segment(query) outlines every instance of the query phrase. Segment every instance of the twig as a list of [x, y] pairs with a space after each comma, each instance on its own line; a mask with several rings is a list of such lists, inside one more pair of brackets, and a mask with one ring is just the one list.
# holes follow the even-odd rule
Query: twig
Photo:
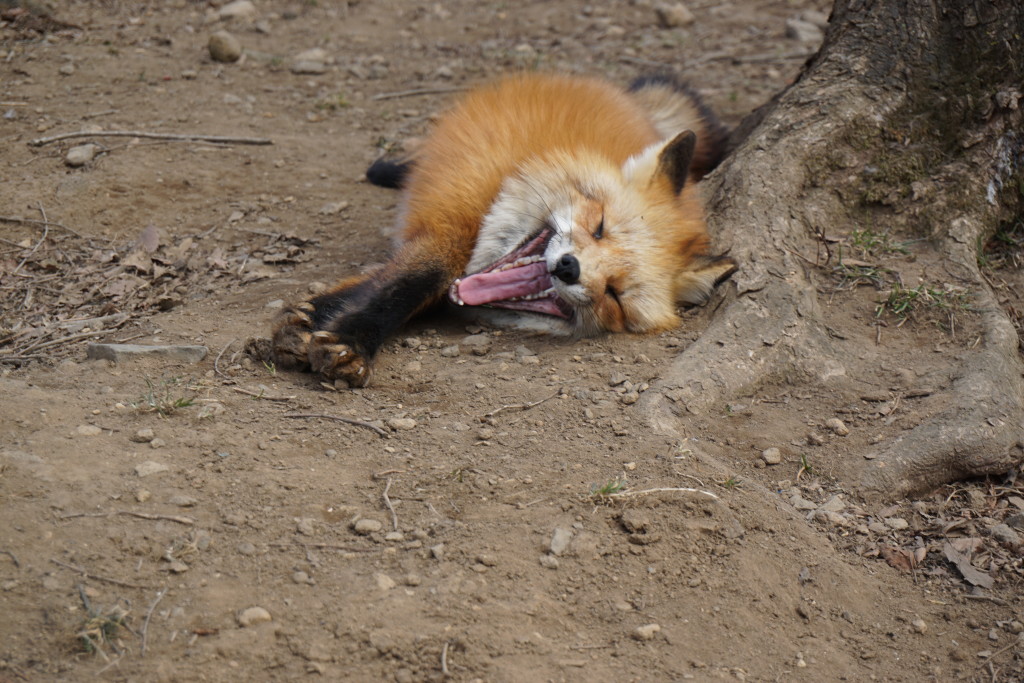
[[380, 428], [368, 422], [344, 417], [327, 414], [313, 413], [288, 413], [281, 416], [287, 418], [320, 418], [338, 421], [372, 430], [382, 437], [388, 437], [387, 432]]
[[491, 417], [503, 411], [516, 409], [521, 410], [528, 410], [541, 404], [558, 396], [558, 391], [555, 394], [531, 403], [506, 405], [500, 407], [484, 415], [484, 417]]
[[465, 91], [467, 89], [463, 87], [438, 87], [436, 88], [424, 88], [378, 94], [372, 97], [372, 100], [377, 101], [432, 94], [441, 94]]
[[223, 373], [219, 368], [219, 361], [224, 354], [231, 345], [235, 342], [237, 338], [234, 338], [229, 341], [217, 356], [215, 360], [214, 367], [216, 374], [226, 379], [231, 379]]
[[45, 225], [59, 228], [78, 237], [85, 239], [96, 239], [109, 242], [109, 239], [100, 237], [92, 238], [87, 238], [80, 233], [62, 224], [46, 220], [27, 219], [14, 216], [0, 216], [0, 222], [5, 222], [21, 224], [26, 224]]
[[372, 479], [378, 480], [392, 474], [401, 474], [406, 472], [406, 470], [398, 469], [389, 469], [391, 470], [386, 470], [372, 474]]
[[233, 391], [259, 399], [277, 402], [286, 402], [294, 400], [297, 396], [269, 396], [262, 393], [258, 393], [246, 390], [239, 387], [233, 387]]
[[18, 559], [12, 551], [6, 550], [0, 550], [0, 554], [5, 554], [10, 557], [16, 568], [20, 568], [20, 563]]
[[286, 548], [289, 547], [298, 547], [307, 549], [332, 550], [361, 553], [368, 553], [375, 552], [376, 548], [367, 548], [353, 547], [339, 544], [325, 543], [303, 543], [296, 541], [290, 542], [281, 542], [267, 543], [268, 547]]
[[382, 495], [384, 503], [391, 515], [393, 528], [394, 531], [398, 531], [399, 528], [397, 515], [392, 504], [388, 494], [393, 481], [390, 477], [388, 479]]
[[449, 642], [446, 641], [443, 647], [441, 655], [441, 670], [444, 677], [450, 676], [450, 672], [447, 665], [447, 655], [449, 647]]
[[116, 113], [119, 111], [116, 109], [108, 109], [104, 110], [85, 114], [80, 117], [81, 119], [86, 120], [103, 116]]
[[89, 517], [109, 517], [115, 515], [119, 515], [130, 516], [150, 520], [161, 520], [172, 521], [181, 524], [191, 526], [195, 524], [195, 520], [189, 517], [172, 515], [155, 514], [131, 511], [113, 511], [101, 513], [72, 513], [60, 515], [59, 520]]
[[692, 488], [682, 488], [668, 487], [666, 488], [655, 488], [642, 490], [621, 492], [609, 494], [603, 497], [610, 498], [623, 498], [661, 492], [680, 492], [699, 493], [715, 499], [720, 498], [715, 494], [704, 490]]
[[30, 351], [36, 351], [67, 342], [77, 341], [78, 340], [101, 335], [108, 333], [111, 330], [100, 330], [80, 333], [30, 345], [22, 349], [18, 350], [18, 354], [24, 354]]
[[148, 609], [141, 632], [141, 656], [145, 658], [146, 652], [148, 628], [151, 617], [156, 607], [166, 594], [168, 588], [163, 588], [157, 593], [156, 597]]
[[100, 575], [94, 574], [83, 568], [63, 562], [52, 557], [50, 561], [57, 565], [75, 572], [81, 574], [83, 577], [124, 587], [138, 589], [149, 589], [152, 587], [122, 581]]
[[57, 141], [80, 137], [132, 137], [165, 140], [184, 141], [202, 141], [229, 144], [267, 145], [273, 144], [272, 140], [264, 138], [253, 138], [209, 135], [168, 134], [139, 131], [101, 131], [97, 132], [85, 131], [79, 131], [31, 140], [27, 144], [34, 147], [38, 147]]
[[49, 231], [49, 223], [41, 203], [40, 202], [39, 207], [43, 222], [43, 235], [36, 243], [31, 250], [21, 261], [12, 272], [12, 275], [17, 274], [18, 272], [38, 249], [47, 238]]
[[998, 597], [986, 595], [964, 595], [963, 598], [967, 600], [984, 601], [988, 601], [1000, 606], [1009, 606], [1008, 602]]
[[978, 668], [982, 668], [992, 662], [995, 658], [1014, 647], [1024, 643], [1024, 634], [1019, 634], [1016, 640], [1010, 643], [1006, 646], [993, 653], [988, 657], [986, 662], [979, 666]]

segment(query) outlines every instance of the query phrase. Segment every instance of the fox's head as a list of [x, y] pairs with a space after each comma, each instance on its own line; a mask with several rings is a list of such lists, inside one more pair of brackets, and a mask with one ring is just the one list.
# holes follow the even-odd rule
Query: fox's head
[[700, 202], [687, 177], [695, 146], [695, 134], [687, 131], [670, 140], [656, 143], [618, 167], [601, 156], [559, 152], [526, 162], [517, 174], [507, 179], [482, 224], [466, 276], [454, 282], [449, 296], [457, 303], [528, 311], [544, 315], [553, 331], [588, 335], [604, 331], [654, 332], [670, 328], [679, 323], [676, 307], [679, 303], [703, 304], [716, 284], [736, 270], [730, 258], [709, 256]]

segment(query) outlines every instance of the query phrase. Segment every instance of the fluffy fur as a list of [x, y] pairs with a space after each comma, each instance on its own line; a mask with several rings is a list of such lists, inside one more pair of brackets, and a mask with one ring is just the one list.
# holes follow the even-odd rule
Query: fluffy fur
[[382, 342], [411, 316], [447, 296], [455, 303], [516, 312], [534, 328], [541, 324], [555, 333], [588, 335], [606, 331], [652, 332], [676, 326], [678, 303], [703, 303], [716, 283], [736, 269], [731, 259], [711, 256], [700, 202], [693, 182], [715, 166], [723, 154], [724, 130], [691, 92], [665, 78], [638, 81], [629, 92], [595, 79], [532, 74], [513, 76], [471, 92], [445, 116], [413, 159], [401, 164], [375, 164], [370, 175], [404, 187], [405, 195], [397, 249], [391, 260], [373, 273], [343, 281], [329, 292], [285, 311], [275, 323], [274, 355], [279, 364], [307, 369], [362, 387], [369, 381], [373, 358]]

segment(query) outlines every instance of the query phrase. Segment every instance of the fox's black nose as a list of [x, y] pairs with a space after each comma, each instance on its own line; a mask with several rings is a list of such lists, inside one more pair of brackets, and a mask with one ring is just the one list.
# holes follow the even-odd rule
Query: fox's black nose
[[580, 265], [578, 259], [574, 256], [570, 254], [564, 254], [559, 260], [555, 268], [552, 273], [553, 275], [567, 284], [574, 284], [579, 281], [580, 273]]

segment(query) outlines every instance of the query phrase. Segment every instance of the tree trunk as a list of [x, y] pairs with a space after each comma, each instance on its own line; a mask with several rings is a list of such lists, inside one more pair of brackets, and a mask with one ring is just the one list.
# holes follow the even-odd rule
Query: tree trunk
[[959, 354], [942, 408], [903, 435], [850, 454], [844, 470], [867, 496], [892, 498], [917, 493], [958, 478], [1007, 471], [1024, 460], [1024, 373], [1016, 331], [979, 269], [977, 247], [1006, 220], [1021, 220], [1024, 167], [1021, 90], [1024, 86], [1024, 4], [1016, 0], [836, 0], [824, 45], [793, 84], [745, 122], [744, 137], [719, 171], [707, 178], [712, 230], [741, 266], [724, 295], [725, 301], [704, 334], [682, 354], [642, 404], [651, 423], [662, 430], [676, 430], [686, 413], [708, 414], [736, 396], [753, 395], [769, 379], [826, 386], [850, 386], [858, 353], [885, 354], [884, 346], [872, 351], [829, 334], [817, 286], [826, 276], [816, 255], [829, 248], [828, 237], [847, 234], [864, 215], [885, 219], [927, 237], [930, 248], [941, 252], [946, 272], [969, 291], [980, 324], [979, 343]]

